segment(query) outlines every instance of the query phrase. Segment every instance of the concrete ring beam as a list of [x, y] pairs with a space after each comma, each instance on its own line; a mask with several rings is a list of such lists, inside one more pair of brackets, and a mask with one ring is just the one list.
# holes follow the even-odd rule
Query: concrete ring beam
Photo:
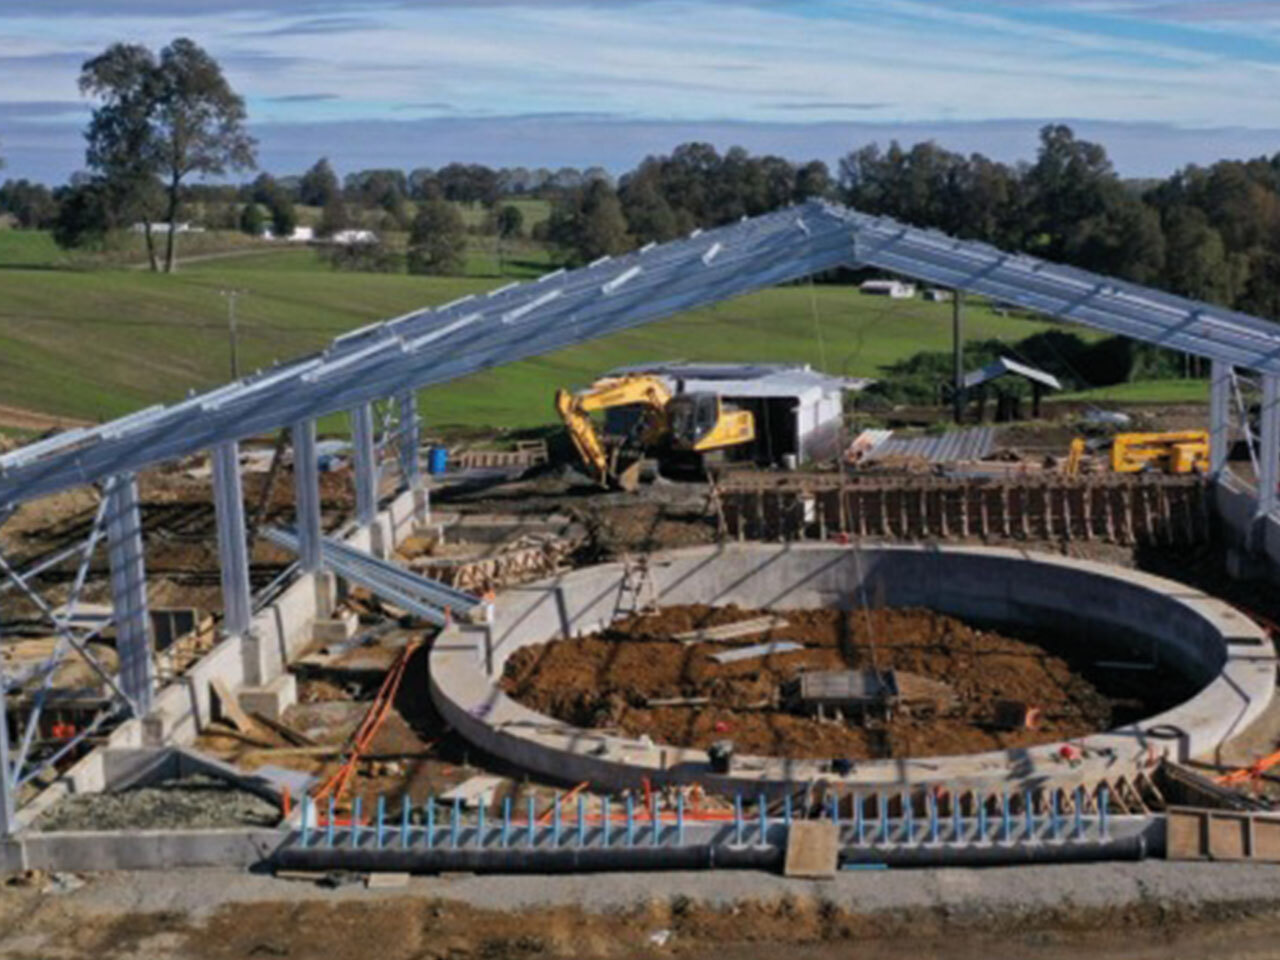
[[847, 777], [827, 772], [829, 758], [798, 760], [738, 755], [729, 774], [712, 773], [706, 752], [577, 728], [526, 708], [505, 695], [498, 685], [507, 659], [521, 647], [599, 631], [629, 607], [636, 574], [617, 563], [587, 568], [501, 594], [488, 626], [453, 624], [442, 633], [431, 651], [431, 697], [446, 720], [476, 747], [528, 770], [566, 782], [590, 781], [596, 789], [629, 789], [643, 783], [697, 783], [714, 792], [776, 795], [818, 780], [847, 790], [875, 792], [932, 788], [1004, 791], [1130, 780], [1165, 758], [1183, 761], [1210, 752], [1248, 727], [1270, 705], [1276, 682], [1276, 653], [1267, 635], [1243, 613], [1193, 588], [1142, 573], [1092, 562], [1011, 549], [919, 546], [842, 546], [826, 544], [735, 544], [673, 551], [649, 558], [649, 573], [660, 605], [705, 604], [775, 609], [854, 608], [862, 595], [881, 597], [889, 607], [922, 607], [970, 621], [1025, 626], [1052, 624], [1055, 632], [1114, 638], [1119, 656], [1154, 647], [1163, 662], [1194, 682], [1200, 691], [1181, 705], [1145, 720], [1071, 741], [1083, 749], [1084, 759], [1073, 766], [1061, 757], [1061, 744], [971, 755], [860, 761]]

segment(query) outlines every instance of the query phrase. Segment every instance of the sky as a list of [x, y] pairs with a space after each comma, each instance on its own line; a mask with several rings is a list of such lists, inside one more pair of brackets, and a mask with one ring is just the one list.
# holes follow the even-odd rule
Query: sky
[[1122, 175], [1163, 176], [1186, 164], [1280, 152], [1280, 0], [504, 0], [0, 0], [0, 152], [8, 175], [58, 183], [83, 165], [83, 130], [91, 106], [75, 85], [81, 62], [118, 40], [160, 47], [177, 36], [189, 36], [219, 59], [233, 88], [245, 97], [262, 168], [278, 175], [300, 172], [324, 154], [344, 173], [368, 167], [437, 167], [454, 160], [501, 166], [602, 166], [621, 173], [645, 157], [693, 139], [830, 162], [868, 142], [936, 140], [946, 148], [1012, 161], [1033, 158], [1039, 126], [1060, 121], [1107, 146]]

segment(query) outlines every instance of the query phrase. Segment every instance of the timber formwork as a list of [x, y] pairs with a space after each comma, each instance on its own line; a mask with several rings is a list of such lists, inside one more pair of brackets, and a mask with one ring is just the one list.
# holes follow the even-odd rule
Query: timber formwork
[[821, 481], [773, 487], [720, 487], [714, 495], [722, 535], [729, 539], [767, 541], [826, 540], [836, 536], [867, 537], [909, 541], [934, 540], [1092, 541], [1126, 545], [1191, 545], [1209, 541], [1212, 532], [1211, 489], [1199, 478], [1145, 477], [1139, 480], [1093, 479], [1014, 483], [930, 478], [855, 482], [843, 486]]

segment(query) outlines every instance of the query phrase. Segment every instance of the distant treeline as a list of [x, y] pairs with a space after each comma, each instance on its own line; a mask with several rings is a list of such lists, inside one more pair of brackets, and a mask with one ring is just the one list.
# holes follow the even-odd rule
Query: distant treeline
[[673, 237], [694, 226], [709, 227], [815, 196], [838, 199], [860, 210], [1097, 271], [1272, 318], [1280, 318], [1280, 156], [1245, 161], [1225, 160], [1207, 168], [1189, 166], [1165, 180], [1125, 181], [1117, 175], [1103, 146], [1076, 138], [1067, 126], [1050, 126], [1043, 129], [1036, 161], [1009, 166], [977, 154], [966, 156], [944, 150], [935, 143], [862, 147], [843, 158], [834, 177], [818, 161], [798, 166], [776, 157], [753, 157], [735, 148], [722, 156], [706, 144], [683, 145], [667, 157], [651, 158], [621, 179], [611, 198], [595, 183], [561, 195], [550, 226], [552, 239], [582, 260]]
[[[801, 164], [735, 147], [722, 154], [703, 142], [680, 145], [668, 155], [650, 157], [616, 181], [602, 168], [548, 170], [455, 163], [439, 169], [368, 169], [340, 178], [323, 158], [303, 174], [277, 177], [264, 173], [242, 186], [195, 184], [183, 188], [183, 208], [200, 212], [204, 226], [258, 231], [270, 222], [277, 233], [290, 231], [297, 222], [296, 204], [321, 209], [317, 233], [323, 236], [351, 226], [416, 232], [419, 245], [431, 229], [459, 230], [457, 222], [436, 211], [421, 221], [416, 215], [432, 200], [478, 205], [491, 211], [480, 230], [507, 236], [526, 234], [555, 248], [567, 263], [581, 263], [816, 197], [839, 200], [861, 210], [1086, 268], [1267, 317], [1280, 318], [1280, 157], [1222, 161], [1208, 168], [1190, 166], [1163, 180], [1129, 181], [1118, 177], [1102, 145], [1079, 139], [1065, 126], [1045, 127], [1035, 162], [1012, 165], [947, 151], [934, 143], [861, 147], [843, 158], [834, 172], [819, 160]], [[86, 187], [82, 177], [54, 190], [19, 179], [0, 185], [0, 208], [24, 227], [51, 228], [73, 245]], [[526, 226], [508, 206], [515, 198], [543, 198], [553, 205], [550, 220]], [[129, 206], [132, 215], [161, 204], [158, 197]]]

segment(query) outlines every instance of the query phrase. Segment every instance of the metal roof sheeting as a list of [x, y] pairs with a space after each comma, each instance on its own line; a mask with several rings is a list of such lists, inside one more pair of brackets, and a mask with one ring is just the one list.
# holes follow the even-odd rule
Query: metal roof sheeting
[[983, 459], [991, 454], [995, 443], [996, 427], [988, 426], [948, 432], [938, 436], [907, 438], [887, 437], [861, 456], [861, 462], [867, 463], [891, 457], [922, 459], [930, 463], [945, 463]]
[[1054, 390], [1062, 390], [1062, 385], [1057, 378], [1046, 372], [1006, 357], [1003, 357], [979, 370], [971, 372], [964, 377], [965, 388], [972, 388], [1010, 374], [1015, 374]]

